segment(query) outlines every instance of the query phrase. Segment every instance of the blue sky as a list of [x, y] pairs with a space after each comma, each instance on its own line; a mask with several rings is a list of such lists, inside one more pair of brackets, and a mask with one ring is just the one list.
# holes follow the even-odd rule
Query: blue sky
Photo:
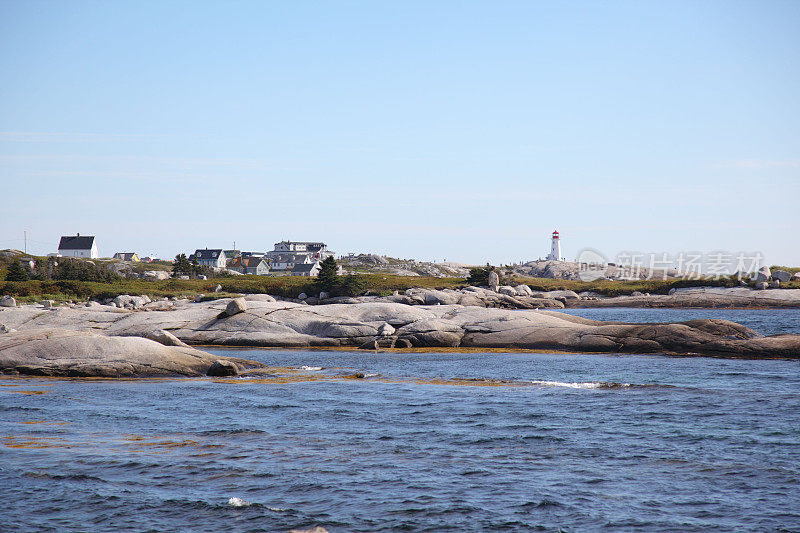
[[265, 250], [281, 239], [327, 241], [336, 252], [375, 252], [393, 256], [497, 264], [545, 256], [553, 228], [562, 232], [564, 253], [571, 258], [583, 247], [595, 247], [611, 257], [623, 250], [677, 253], [684, 251], [761, 251], [770, 263], [800, 264], [800, 97], [800, 2], [155, 2], [43, 2], [6, 0], [0, 4], [0, 248], [21, 247], [23, 231], [28, 230], [30, 251], [54, 252], [60, 234], [96, 234], [102, 256], [127, 249], [169, 257], [205, 246]]

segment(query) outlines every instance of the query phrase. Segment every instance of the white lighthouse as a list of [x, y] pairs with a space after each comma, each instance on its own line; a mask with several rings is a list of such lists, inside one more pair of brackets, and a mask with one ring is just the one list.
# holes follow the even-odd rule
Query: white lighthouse
[[558, 231], [554, 231], [552, 234], [551, 245], [551, 250], [550, 254], [545, 258], [548, 260], [564, 261], [564, 259], [561, 254], [560, 240]]

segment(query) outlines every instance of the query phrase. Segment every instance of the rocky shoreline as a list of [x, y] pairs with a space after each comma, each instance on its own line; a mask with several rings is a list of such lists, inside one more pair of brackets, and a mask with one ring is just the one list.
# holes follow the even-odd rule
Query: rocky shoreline
[[500, 286], [495, 290], [482, 287], [469, 287], [459, 290], [412, 289], [386, 297], [369, 296], [332, 298], [321, 301], [317, 298], [303, 299], [308, 304], [388, 302], [412, 305], [457, 305], [493, 308], [520, 309], [598, 308], [609, 307], [656, 308], [745, 308], [760, 309], [783, 308], [800, 308], [800, 289], [774, 289], [756, 290], [745, 287], [726, 288], [718, 287], [697, 287], [674, 289], [668, 294], [647, 294], [635, 292], [631, 295], [609, 297], [594, 292], [576, 292], [569, 290], [557, 290], [545, 292], [532, 291], [527, 285]]
[[745, 287], [728, 288], [714, 287], [696, 287], [690, 288], [673, 289], [668, 295], [644, 294], [635, 294], [628, 296], [605, 297], [583, 292], [581, 298], [568, 303], [567, 307], [578, 308], [626, 307], [641, 308], [736, 308], [759, 309], [800, 308], [800, 289], [774, 289], [756, 290]]
[[[306, 302], [276, 301], [265, 294], [200, 302], [184, 300], [148, 302], [135, 309], [100, 304], [47, 307], [38, 304], [9, 307], [0, 310], [0, 336], [0, 370], [33, 373], [47, 373], [40, 368], [52, 368], [51, 375], [158, 375], [166, 368], [175, 375], [206, 375], [219, 358], [184, 345], [206, 345], [305, 348], [310, 347], [393, 348], [425, 347], [538, 349], [568, 352], [651, 353], [761, 358], [800, 358], [800, 335], [763, 336], [743, 326], [724, 320], [695, 320], [675, 323], [643, 324], [594, 321], [544, 309], [507, 309], [459, 303], [431, 303], [431, 291], [401, 296], [425, 301], [413, 304], [394, 301], [346, 301], [342, 299], [310, 305]], [[236, 372], [258, 367], [259, 363], [233, 359]], [[438, 291], [453, 299], [454, 294]], [[92, 369], [100, 361], [101, 370]]]

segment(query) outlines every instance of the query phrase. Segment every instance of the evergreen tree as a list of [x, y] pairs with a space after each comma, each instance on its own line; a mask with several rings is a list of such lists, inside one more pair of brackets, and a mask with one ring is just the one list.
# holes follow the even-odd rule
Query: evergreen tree
[[319, 290], [331, 292], [339, 285], [338, 265], [335, 259], [331, 256], [322, 261], [318, 275], [315, 281], [315, 284]]
[[16, 260], [12, 260], [12, 263], [9, 265], [7, 273], [5, 277], [5, 281], [28, 281], [29, 277], [23, 266]]
[[490, 271], [493, 270], [491, 266], [487, 264], [486, 267], [479, 267], [471, 268], [469, 276], [466, 280], [470, 285], [477, 286], [484, 286], [488, 285], [488, 280]]
[[173, 276], [187, 275], [191, 276], [193, 273], [193, 268], [192, 264], [188, 259], [185, 254], [181, 253], [181, 254], [176, 255], [175, 260], [173, 262]]
[[191, 267], [192, 273], [194, 276], [198, 276], [202, 274], [203, 267], [201, 267], [196, 257], [192, 257], [191, 263]]
[[366, 286], [365, 281], [360, 277], [354, 274], [350, 274], [343, 277], [336, 287], [337, 294], [343, 296], [356, 296], [363, 292]]

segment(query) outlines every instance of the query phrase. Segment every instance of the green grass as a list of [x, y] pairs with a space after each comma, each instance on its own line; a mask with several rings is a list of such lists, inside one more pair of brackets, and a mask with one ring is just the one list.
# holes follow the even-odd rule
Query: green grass
[[777, 270], [783, 270], [793, 275], [797, 272], [800, 272], [800, 267], [790, 267], [773, 265], [769, 268], [773, 272]]
[[[123, 294], [139, 295], [146, 294], [152, 297], [193, 297], [203, 293], [206, 300], [245, 293], [266, 294], [285, 297], [297, 297], [302, 291], [312, 297], [320, 293], [312, 278], [285, 276], [246, 276], [187, 280], [173, 279], [158, 281], [147, 281], [139, 279], [123, 279], [107, 282], [72, 281], [68, 280], [54, 281], [0, 282], [0, 295], [8, 294], [24, 301], [50, 299], [57, 301], [111, 298]], [[671, 288], [702, 286], [738, 287], [738, 280], [730, 278], [718, 280], [650, 280], [628, 281], [597, 281], [591, 282], [521, 277], [513, 277], [503, 282], [513, 284], [528, 284], [534, 291], [571, 290], [578, 292], [591, 291], [608, 296], [628, 295], [635, 291], [657, 294], [667, 294]], [[468, 286], [464, 278], [445, 278], [418, 276], [401, 276], [385, 273], [362, 273], [357, 276], [367, 293], [381, 296], [416, 287], [436, 289], [456, 289]], [[172, 265], [168, 262], [135, 264], [134, 270], [141, 272], [148, 270], [170, 270]], [[7, 265], [11, 259], [0, 260], [0, 280], [4, 279]], [[782, 288], [800, 288], [800, 282], [783, 283]], [[800, 269], [787, 267], [771, 267], [793, 273]], [[222, 288], [222, 293], [213, 292], [218, 283]], [[99, 264], [105, 261], [94, 261]]]
[[[535, 291], [564, 290], [572, 290], [579, 293], [583, 291], [590, 291], [607, 296], [629, 295], [635, 291], [653, 294], [666, 294], [673, 288], [698, 287], [703, 286], [726, 287], [739, 287], [739, 280], [734, 278], [710, 279], [689, 279], [614, 281], [607, 280], [587, 282], [576, 280], [565, 280], [519, 277], [514, 279], [521, 284], [527, 284]], [[781, 284], [781, 288], [800, 288], [800, 282], [790, 282], [785, 284]]]
[[[45, 299], [45, 295], [50, 299], [60, 301], [76, 299], [80, 300], [109, 298], [124, 294], [138, 295], [147, 294], [152, 297], [174, 296], [179, 297], [193, 297], [199, 294], [205, 294], [208, 299], [245, 293], [266, 294], [293, 298], [304, 292], [311, 296], [320, 293], [311, 278], [287, 276], [276, 277], [247, 275], [228, 278], [215, 278], [207, 280], [185, 280], [173, 279], [158, 281], [151, 281], [126, 279], [107, 283], [76, 281], [44, 281], [32, 280], [24, 282], [0, 282], [0, 294], [6, 294], [26, 300]], [[432, 278], [396, 276], [376, 274], [359, 276], [372, 294], [386, 295], [395, 290], [401, 291], [414, 287], [422, 287], [442, 289], [464, 286], [464, 280], [457, 278]], [[219, 284], [222, 288], [222, 293], [215, 293], [214, 289]]]

